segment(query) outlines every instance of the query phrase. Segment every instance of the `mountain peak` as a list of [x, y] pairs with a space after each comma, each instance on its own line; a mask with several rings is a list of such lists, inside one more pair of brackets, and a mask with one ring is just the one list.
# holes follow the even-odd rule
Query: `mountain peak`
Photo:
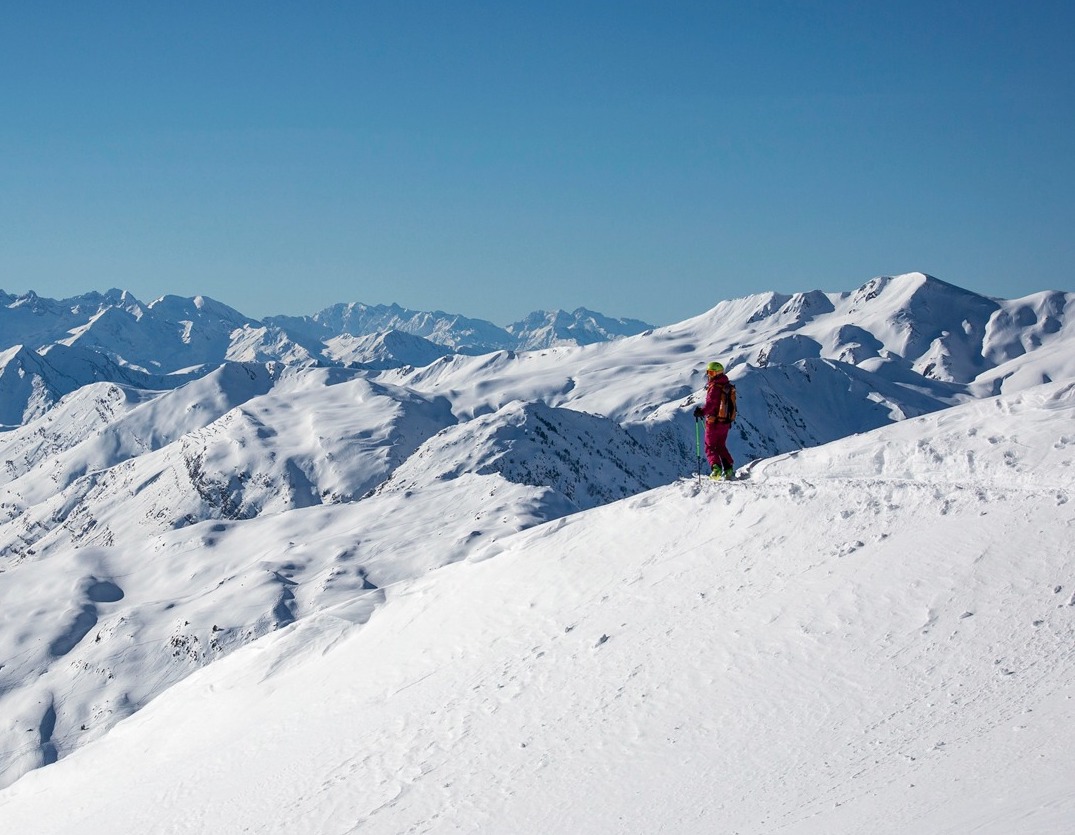
[[506, 331], [518, 339], [518, 350], [533, 350], [568, 345], [584, 345], [611, 341], [651, 330], [653, 326], [640, 320], [612, 318], [580, 306], [570, 313], [560, 309], [549, 311], [534, 311], [525, 318], [507, 326]]
[[169, 294], [159, 298], [148, 306], [157, 313], [175, 317], [214, 318], [225, 322], [234, 327], [244, 324], [257, 324], [257, 320], [248, 317], [231, 307], [206, 296], [183, 297]]
[[875, 277], [854, 291], [853, 298], [856, 303], [866, 303], [883, 296], [887, 298], [909, 299], [924, 293], [939, 296], [947, 295], [962, 298], [974, 297], [984, 298], [973, 292], [942, 280], [923, 272], [913, 272], [891, 276], [887, 275]]

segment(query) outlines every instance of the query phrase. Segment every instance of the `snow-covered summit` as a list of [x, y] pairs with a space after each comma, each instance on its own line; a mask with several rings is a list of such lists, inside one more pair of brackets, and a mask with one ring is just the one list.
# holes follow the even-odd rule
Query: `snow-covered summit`
[[506, 330], [517, 338], [515, 349], [520, 350], [533, 350], [561, 346], [594, 344], [636, 335], [654, 327], [642, 321], [631, 319], [614, 319], [584, 308], [579, 308], [570, 313], [563, 311], [535, 311], [524, 319], [507, 326]]

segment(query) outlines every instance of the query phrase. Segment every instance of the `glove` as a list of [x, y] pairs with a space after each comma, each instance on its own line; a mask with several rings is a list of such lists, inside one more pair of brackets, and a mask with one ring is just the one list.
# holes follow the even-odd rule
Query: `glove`
[[695, 419], [699, 419], [703, 417], [703, 409], [700, 405], [693, 410], [693, 415]]

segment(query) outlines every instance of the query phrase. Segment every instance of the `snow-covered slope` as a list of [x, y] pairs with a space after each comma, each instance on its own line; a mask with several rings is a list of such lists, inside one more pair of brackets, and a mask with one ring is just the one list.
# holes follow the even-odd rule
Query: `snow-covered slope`
[[[241, 402], [198, 428], [212, 404], [200, 409], [206, 386], [191, 386], [142, 407], [112, 428], [0, 488], [10, 522], [0, 528], [0, 548], [16, 565], [23, 559], [61, 553], [72, 546], [134, 544], [151, 534], [209, 519], [239, 519], [327, 502], [353, 501], [379, 484], [429, 436], [454, 420], [445, 406], [402, 391], [391, 391], [330, 368], [301, 374], [287, 373], [275, 381], [257, 376], [224, 381], [225, 398]], [[152, 414], [192, 415], [187, 431], [159, 446], [165, 424], [152, 421]], [[236, 378], [235, 366], [226, 366], [222, 375]], [[271, 391], [260, 395], [257, 388], [272, 385]]]
[[[0, 792], [0, 821], [13, 832], [441, 832], [1062, 833], [1075, 815], [1075, 585], [1070, 558], [1075, 484], [1075, 386], [1069, 381], [969, 404], [753, 465], [743, 483], [679, 482], [511, 535], [499, 509], [512, 486], [499, 472], [400, 485], [354, 505], [312, 507], [244, 522], [201, 526], [201, 546], [167, 533], [121, 572], [111, 548], [78, 551], [79, 582], [67, 583], [69, 628], [47, 650], [106, 686], [113, 664], [164, 650], [138, 630], [174, 617], [174, 652], [212, 654], [233, 638], [241, 584], [261, 584], [265, 607], [326, 595], [324, 608], [191, 675], [94, 743]], [[24, 752], [50, 746], [58, 753], [83, 731], [62, 722], [63, 691], [45, 680], [19, 713]], [[203, 573], [199, 595], [179, 588], [204, 549], [230, 565], [232, 605], [208, 604], [215, 577]], [[197, 633], [166, 606], [213, 611], [212, 631]], [[39, 562], [26, 562], [23, 591], [55, 582]], [[119, 614], [128, 599], [145, 600], [140, 618]], [[14, 662], [23, 664], [40, 649], [20, 644]], [[466, 501], [488, 499], [480, 519]]]
[[0, 436], [0, 444], [5, 464], [0, 476], [0, 486], [36, 471], [36, 476], [24, 486], [28, 493], [20, 493], [25, 501], [34, 502], [33, 492], [44, 497], [68, 486], [76, 478], [89, 472], [103, 470], [144, 453], [172, 443], [188, 433], [203, 428], [253, 396], [268, 392], [283, 369], [256, 365], [226, 364], [205, 377], [196, 378], [180, 390], [164, 392], [109, 383], [87, 384], [66, 397], [41, 418]]
[[58, 401], [60, 397], [51, 384], [50, 375], [45, 371], [46, 365], [38, 355], [19, 346], [16, 346], [0, 352], [0, 430], [20, 425], [42, 415]]
[[[1069, 310], [1075, 294], [1043, 293], [1017, 301], [987, 300], [920, 274], [874, 280], [851, 294], [765, 295], [728, 301], [687, 322], [608, 342], [474, 356], [447, 354], [426, 340], [398, 332], [365, 339], [338, 338], [328, 347], [304, 333], [291, 340], [279, 326], [259, 324], [206, 299], [163, 299], [147, 307], [120, 293], [61, 308], [94, 321], [37, 350], [17, 346], [0, 353], [0, 420], [10, 425], [0, 443], [0, 718], [0, 783], [70, 753], [196, 670], [288, 624], [338, 606], [365, 621], [386, 588], [483, 552], [493, 553], [510, 534], [659, 487], [697, 470], [699, 451], [691, 407], [700, 395], [704, 361], [722, 358], [738, 386], [740, 411], [730, 443], [739, 465], [875, 430], [1001, 391], [1011, 397], [1046, 380], [1075, 380]], [[128, 361], [144, 332], [127, 326], [153, 318], [194, 357], [228, 347], [225, 364], [161, 374]], [[30, 300], [1, 296], [24, 337], [41, 326], [26, 315]], [[915, 446], [914, 456], [933, 456], [971, 480], [982, 478], [945, 450]], [[111, 319], [125, 348], [100, 354], [91, 344]], [[879, 474], [890, 480], [907, 450], [895, 447]], [[937, 503], [948, 501], [943, 482], [934, 492]], [[982, 438], [994, 437], [983, 412]]]
[[[0, 488], [0, 657], [9, 659], [1, 671], [0, 712], [13, 720], [0, 728], [0, 750], [19, 754], [0, 757], [0, 780], [9, 781], [28, 769], [70, 752], [198, 667], [296, 618], [306, 617], [360, 589], [382, 585], [465, 556], [498, 536], [667, 483], [684, 469], [680, 457], [654, 455], [608, 418], [523, 402], [459, 425], [446, 398], [427, 398], [344, 369], [276, 369], [232, 364], [176, 390], [149, 397], [109, 384], [83, 388], [36, 422], [0, 437], [0, 459], [7, 461]], [[39, 726], [45, 715], [52, 730], [27, 747], [26, 728]], [[261, 522], [273, 528], [270, 548], [248, 532]], [[337, 543], [329, 548], [310, 547], [308, 532]]]
[[206, 369], [164, 375], [147, 372], [134, 366], [120, 364], [111, 357], [91, 349], [54, 344], [37, 351], [16, 346], [0, 353], [0, 432], [25, 424], [44, 415], [66, 395], [76, 392], [83, 387], [106, 381], [122, 386], [158, 391], [177, 387], [210, 371]]
[[449, 349], [421, 337], [399, 331], [392, 330], [358, 337], [346, 333], [325, 339], [323, 355], [336, 363], [351, 367], [359, 367], [376, 370], [409, 366], [422, 367], [453, 352]]

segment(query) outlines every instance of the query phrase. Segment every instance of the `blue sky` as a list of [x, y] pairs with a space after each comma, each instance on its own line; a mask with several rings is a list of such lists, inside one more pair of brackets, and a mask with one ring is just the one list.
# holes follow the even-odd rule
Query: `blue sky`
[[59, 297], [118, 286], [147, 301], [164, 294], [211, 296], [253, 316], [312, 313], [340, 300], [447, 310], [506, 324], [538, 309], [586, 307], [664, 325], [702, 312], [720, 300], [762, 291], [851, 290], [875, 275], [921, 270], [984, 294], [1013, 298], [1043, 289], [1071, 289], [1075, 254], [1075, 5], [1057, 2], [587, 2], [289, 2], [79, 3], [5, 3], [0, 20], [0, 289]]

